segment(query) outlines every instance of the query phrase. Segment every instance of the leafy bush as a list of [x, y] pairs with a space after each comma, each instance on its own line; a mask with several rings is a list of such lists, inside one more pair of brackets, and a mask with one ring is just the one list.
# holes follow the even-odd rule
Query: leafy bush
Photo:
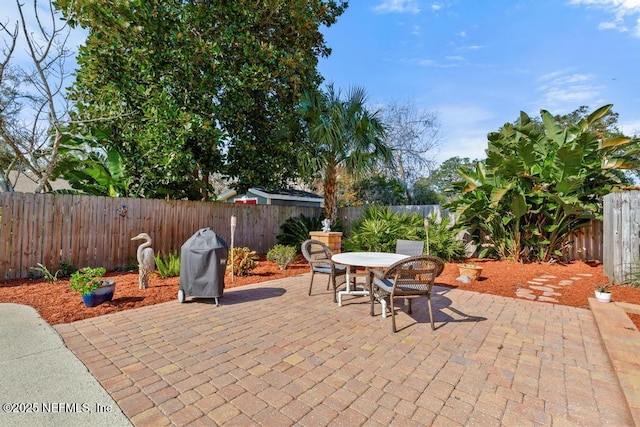
[[230, 273], [232, 264], [233, 266], [233, 274], [237, 276], [244, 276], [248, 275], [250, 270], [254, 269], [258, 265], [257, 261], [259, 258], [255, 251], [251, 251], [248, 247], [234, 247], [232, 252], [228, 258], [227, 269]]
[[[365, 211], [362, 217], [353, 223], [350, 236], [342, 242], [346, 251], [364, 251], [395, 252], [396, 243], [397, 239], [418, 240], [426, 240], [424, 219], [419, 213], [403, 214], [394, 213], [388, 207], [370, 206]], [[458, 260], [465, 258], [464, 244], [456, 238], [458, 230], [452, 227], [450, 219], [446, 217], [439, 220], [434, 212], [429, 219], [429, 228], [428, 251], [430, 255], [439, 257], [445, 261]]]
[[[322, 231], [322, 224], [323, 216], [317, 217], [308, 217], [302, 214], [297, 217], [292, 217], [286, 220], [281, 226], [282, 233], [276, 236], [277, 242], [283, 245], [294, 246], [297, 253], [301, 251], [301, 243], [310, 238], [310, 231]], [[332, 231], [342, 231], [342, 224], [340, 218], [336, 218], [336, 223], [332, 227]]]
[[59, 264], [58, 277], [61, 278], [66, 278], [71, 277], [72, 274], [77, 271], [77, 268], [73, 265], [71, 260], [62, 260]]
[[165, 255], [160, 252], [154, 257], [158, 275], [162, 278], [175, 277], [180, 275], [180, 262], [181, 260], [180, 253], [177, 249], [176, 251]]
[[515, 124], [507, 123], [496, 132], [488, 133], [487, 158], [471, 167], [463, 165], [457, 172], [463, 180], [452, 184], [453, 190], [458, 192], [458, 197], [445, 207], [458, 213], [458, 224], [472, 231], [477, 243], [500, 258], [526, 262], [547, 262], [563, 258], [571, 234], [591, 221], [602, 217], [602, 197], [628, 184], [621, 170], [637, 168], [637, 140], [619, 135], [616, 127], [607, 125], [607, 121], [616, 117], [611, 111], [612, 105], [606, 105], [587, 115], [580, 114], [558, 117], [545, 110], [541, 110], [541, 120], [533, 120], [523, 112]]
[[446, 261], [462, 260], [466, 257], [464, 244], [457, 239], [458, 229], [454, 228], [451, 219], [447, 216], [443, 216], [439, 221], [435, 213], [429, 217], [429, 225], [428, 229], [429, 235], [428, 243], [430, 255], [436, 256]]
[[418, 214], [402, 214], [394, 213], [387, 207], [373, 205], [367, 208], [360, 219], [356, 220], [351, 227], [350, 236], [342, 241], [346, 251], [364, 251], [395, 252], [396, 243], [397, 239], [418, 240], [424, 240], [425, 235], [423, 218]]
[[291, 246], [276, 244], [273, 248], [268, 251], [267, 256], [267, 261], [275, 262], [282, 269], [286, 269], [289, 264], [296, 260], [297, 252], [295, 246]]

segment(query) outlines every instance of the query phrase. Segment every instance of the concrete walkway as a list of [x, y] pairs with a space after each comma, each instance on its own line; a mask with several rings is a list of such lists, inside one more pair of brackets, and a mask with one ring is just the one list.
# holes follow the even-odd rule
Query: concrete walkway
[[345, 426], [430, 425], [532, 426], [543, 425], [625, 426], [634, 424], [590, 310], [442, 288], [433, 299], [437, 330], [430, 330], [424, 302], [417, 300], [411, 317], [404, 310], [398, 317], [399, 333], [391, 334], [390, 318], [382, 319], [377, 305], [375, 318], [369, 316], [368, 297], [346, 297], [341, 308], [331, 302], [331, 294], [316, 285], [314, 296], [307, 296], [309, 274], [225, 291], [220, 308], [206, 300], [168, 303], [102, 316], [56, 327], [65, 342], [113, 398], [132, 423], [139, 426], [186, 425]]
[[131, 425], [114, 401], [87, 369], [65, 345], [53, 328], [44, 321], [32, 307], [15, 304], [0, 304], [0, 402], [3, 406], [0, 410], [0, 426], [106, 426], [124, 426]]

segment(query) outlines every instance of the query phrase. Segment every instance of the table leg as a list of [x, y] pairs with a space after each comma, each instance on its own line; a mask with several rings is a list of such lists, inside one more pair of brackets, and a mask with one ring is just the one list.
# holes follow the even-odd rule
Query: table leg
[[[338, 292], [338, 306], [341, 307], [342, 305], [342, 295], [356, 295], [365, 296], [369, 294], [369, 291], [366, 289], [361, 290], [357, 290], [357, 286], [356, 288], [354, 279], [354, 289], [352, 290], [350, 285], [351, 281], [351, 271], [348, 267], [346, 274], [346, 278], [347, 282], [346, 285], [345, 290]], [[356, 275], [355, 270], [353, 272], [354, 277]]]
[[346, 282], [345, 291], [339, 291], [338, 294], [338, 306], [341, 307], [342, 305], [342, 295], [344, 294], [348, 294], [351, 292], [350, 287], [350, 270], [351, 270], [350, 266], [346, 266]]

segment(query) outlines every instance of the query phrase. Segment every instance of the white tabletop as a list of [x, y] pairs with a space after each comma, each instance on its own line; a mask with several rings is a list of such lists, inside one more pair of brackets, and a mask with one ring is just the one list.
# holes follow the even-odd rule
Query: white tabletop
[[397, 262], [406, 258], [409, 258], [409, 256], [401, 254], [381, 252], [347, 252], [335, 254], [331, 258], [334, 263], [345, 265], [365, 267], [388, 267]]

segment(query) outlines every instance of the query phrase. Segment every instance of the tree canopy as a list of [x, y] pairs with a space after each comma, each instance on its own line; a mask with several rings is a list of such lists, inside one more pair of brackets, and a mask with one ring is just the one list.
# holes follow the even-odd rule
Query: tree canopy
[[298, 153], [306, 149], [296, 108], [300, 93], [316, 89], [322, 80], [316, 69], [318, 57], [331, 53], [318, 27], [332, 25], [347, 7], [347, 1], [281, 0], [213, 2], [198, 0], [78, 0], [58, 0], [57, 4], [71, 24], [87, 28], [90, 34], [79, 52], [77, 77], [70, 95], [77, 107], [76, 120], [86, 122], [72, 130], [83, 135], [107, 134], [106, 145], [121, 152], [134, 185], [144, 185], [139, 193], [147, 197], [210, 198], [212, 190], [209, 180], [213, 174], [221, 174], [240, 192], [253, 185], [278, 186], [299, 176]]

